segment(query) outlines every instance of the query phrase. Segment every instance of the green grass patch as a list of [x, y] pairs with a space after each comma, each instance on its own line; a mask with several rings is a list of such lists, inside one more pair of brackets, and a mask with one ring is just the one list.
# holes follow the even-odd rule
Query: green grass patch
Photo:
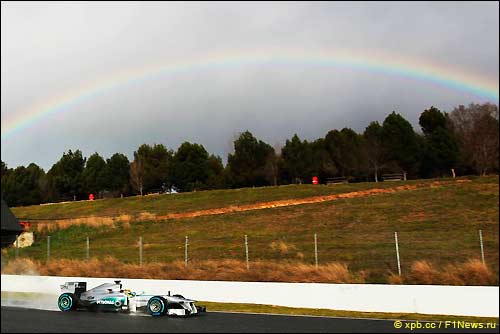
[[393, 182], [342, 184], [329, 186], [308, 184], [300, 185], [289, 185], [266, 187], [231, 189], [191, 192], [187, 193], [140, 196], [121, 198], [104, 199], [92, 201], [82, 201], [11, 208], [17, 217], [24, 218], [63, 219], [93, 216], [116, 216], [124, 214], [137, 215], [143, 212], [147, 212], [160, 215], [226, 207], [287, 199], [295, 199], [325, 195], [330, 195], [376, 188], [389, 188], [404, 184], [429, 183], [433, 180], [414, 180], [405, 182]]
[[198, 304], [206, 306], [208, 311], [234, 312], [251, 313], [263, 313], [287, 315], [312, 316], [334, 317], [351, 318], [360, 318], [400, 320], [440, 321], [451, 321], [455, 320], [459, 321], [480, 322], [498, 322], [499, 318], [461, 316], [435, 315], [412, 313], [394, 313], [372, 312], [361, 312], [326, 309], [298, 308], [271, 305], [255, 304], [229, 303], [220, 303], [199, 301]]
[[[429, 183], [429, 186], [411, 190], [360, 197], [339, 199], [335, 201], [182, 219], [162, 221], [145, 221], [94, 228], [87, 226], [75, 226], [51, 232], [51, 258], [86, 259], [86, 237], [90, 238], [90, 256], [100, 258], [110, 255], [126, 263], [137, 263], [139, 259], [138, 238], [143, 237], [143, 262], [170, 262], [184, 259], [185, 235], [189, 238], [188, 257], [195, 261], [228, 259], [245, 260], [244, 235], [248, 236], [250, 264], [255, 260], [314, 264], [314, 232], [318, 237], [318, 259], [320, 265], [331, 262], [346, 262], [353, 271], [366, 271], [366, 283], [386, 283], [388, 272], [397, 272], [394, 232], [398, 232], [400, 256], [403, 274], [408, 273], [413, 262], [419, 260], [429, 260], [441, 271], [449, 264], [462, 263], [472, 258], [481, 259], [478, 230], [482, 230], [486, 263], [498, 278], [499, 208], [498, 176], [472, 178], [472, 182], [450, 183], [430, 187], [431, 180], [410, 181], [414, 183]], [[204, 206], [222, 207], [237, 203], [316, 195], [326, 192], [346, 192], [398, 184], [386, 182], [375, 185], [374, 183], [317, 187], [307, 185], [212, 191], [173, 195], [162, 195], [150, 200], [146, 197], [141, 199], [150, 204], [156, 200], [175, 210], [201, 209], [197, 206], [202, 197]], [[47, 232], [35, 234], [35, 245], [19, 250], [19, 255], [43, 260], [47, 258]], [[138, 205], [139, 198], [68, 204], [68, 207], [120, 202], [123, 207], [132, 210]], [[42, 207], [47, 218], [62, 214], [58, 205]], [[14, 255], [14, 249], [9, 249], [5, 256], [11, 259]], [[81, 215], [79, 211], [69, 210], [63, 214]], [[35, 210], [30, 207], [16, 210]]]

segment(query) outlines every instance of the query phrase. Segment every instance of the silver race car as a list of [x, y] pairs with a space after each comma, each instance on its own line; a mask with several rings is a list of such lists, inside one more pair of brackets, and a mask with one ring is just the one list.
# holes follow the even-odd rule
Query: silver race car
[[170, 315], [171, 316], [186, 316], [195, 315], [206, 311], [206, 307], [194, 305], [196, 301], [184, 298], [182, 295], [170, 295], [170, 291], [165, 295], [155, 295], [139, 294], [127, 289], [123, 289], [121, 281], [114, 281], [114, 283], [105, 283], [89, 290], [88, 291], [86, 282], [67, 282], [60, 286], [62, 293], [58, 299], [58, 306], [61, 311], [67, 311], [85, 309], [95, 311], [136, 312], [144, 312], [154, 316]]

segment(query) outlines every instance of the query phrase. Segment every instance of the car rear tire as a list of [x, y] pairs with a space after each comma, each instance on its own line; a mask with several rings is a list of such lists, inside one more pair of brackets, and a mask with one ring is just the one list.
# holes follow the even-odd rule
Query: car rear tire
[[69, 311], [76, 310], [76, 309], [78, 305], [78, 300], [76, 296], [74, 294], [70, 293], [64, 293], [59, 296], [58, 301], [58, 306], [60, 310], [64, 312]]
[[150, 315], [155, 316], [160, 316], [164, 315], [167, 311], [167, 302], [163, 297], [159, 296], [155, 296], [150, 298], [147, 304], [147, 311]]

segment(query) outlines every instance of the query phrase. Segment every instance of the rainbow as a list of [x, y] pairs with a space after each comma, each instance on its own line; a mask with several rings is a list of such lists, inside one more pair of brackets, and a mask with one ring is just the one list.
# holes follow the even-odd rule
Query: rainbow
[[362, 52], [349, 50], [343, 50], [307, 52], [292, 50], [272, 50], [254, 51], [226, 51], [199, 58], [184, 59], [179, 61], [171, 60], [147, 65], [104, 76], [77, 88], [35, 103], [26, 109], [15, 113], [7, 119], [2, 119], [1, 134], [1, 139], [4, 140], [36, 124], [44, 119], [65, 111], [70, 111], [72, 106], [116, 88], [161, 76], [220, 67], [237, 67], [255, 64], [315, 66], [332, 67], [341, 67], [411, 78], [440, 85], [452, 89], [471, 93], [477, 96], [496, 102], [499, 98], [499, 88], [498, 79], [486, 78], [482, 76], [478, 76], [460, 69], [417, 59], [404, 58], [385, 54], [372, 50]]

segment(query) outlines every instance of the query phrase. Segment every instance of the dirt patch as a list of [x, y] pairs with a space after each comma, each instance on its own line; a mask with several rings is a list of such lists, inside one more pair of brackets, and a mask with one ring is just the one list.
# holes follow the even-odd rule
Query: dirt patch
[[451, 181], [435, 181], [431, 183], [425, 183], [410, 185], [403, 185], [391, 188], [378, 188], [352, 192], [295, 199], [280, 200], [219, 208], [201, 210], [188, 212], [174, 213], [163, 215], [158, 215], [147, 212], [142, 212], [139, 216], [133, 217], [129, 215], [123, 215], [116, 217], [91, 217], [71, 219], [59, 220], [48, 222], [34, 222], [37, 226], [37, 230], [42, 230], [63, 229], [73, 225], [77, 225], [82, 224], [96, 227], [106, 225], [114, 227], [116, 222], [121, 222], [126, 224], [132, 221], [162, 221], [172, 219], [177, 219], [190, 218], [202, 216], [216, 215], [248, 211], [283, 207], [334, 201], [340, 199], [353, 198], [406, 191], [415, 190], [421, 188], [433, 188], [445, 185], [462, 183], [471, 181], [466, 179], [462, 179]]
[[427, 220], [430, 218], [425, 212], [419, 211], [421, 212], [412, 212], [407, 215], [403, 216], [405, 217], [400, 218], [400, 221], [405, 222], [411, 223], [415, 223]]
[[296, 199], [280, 200], [268, 202], [264, 202], [253, 204], [237, 206], [232, 206], [224, 208], [211, 209], [182, 213], [175, 213], [155, 217], [159, 220], [174, 219], [189, 218], [201, 216], [223, 214], [246, 211], [257, 210], [281, 207], [318, 203], [328, 201], [333, 201], [339, 199], [360, 197], [386, 193], [391, 193], [408, 190], [413, 190], [418, 187], [415, 185], [405, 185], [392, 188], [379, 188], [353, 192], [332, 195], [308, 197], [309, 198]]

